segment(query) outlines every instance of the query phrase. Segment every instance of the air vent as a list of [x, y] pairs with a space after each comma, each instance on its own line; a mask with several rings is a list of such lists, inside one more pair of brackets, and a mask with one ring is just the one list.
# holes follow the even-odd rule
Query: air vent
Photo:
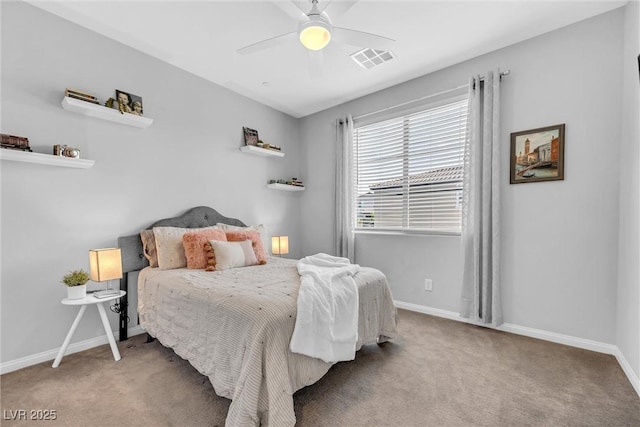
[[350, 56], [357, 64], [366, 69], [370, 69], [376, 66], [380, 65], [393, 59], [396, 56], [390, 51], [377, 50], [369, 48], [365, 48], [350, 55]]

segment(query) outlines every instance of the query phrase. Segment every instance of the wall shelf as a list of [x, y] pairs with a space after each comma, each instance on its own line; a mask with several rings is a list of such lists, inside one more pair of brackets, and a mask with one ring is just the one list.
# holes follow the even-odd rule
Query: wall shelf
[[276, 150], [266, 149], [255, 146], [250, 145], [247, 145], [240, 147], [240, 150], [246, 153], [263, 156], [270, 157], [284, 157], [285, 153]]
[[61, 104], [63, 109], [84, 115], [101, 119], [140, 128], [145, 128], [153, 123], [153, 119], [128, 113], [121, 114], [119, 110], [99, 105], [65, 96], [63, 99]]
[[84, 169], [92, 167], [96, 161], [92, 160], [72, 158], [39, 153], [27, 152], [17, 150], [5, 149], [0, 149], [0, 160], [14, 161], [18, 162], [39, 164], [71, 168], [80, 168]]
[[291, 185], [278, 183], [274, 183], [272, 184], [268, 184], [267, 186], [269, 189], [287, 191], [304, 191], [305, 187]]

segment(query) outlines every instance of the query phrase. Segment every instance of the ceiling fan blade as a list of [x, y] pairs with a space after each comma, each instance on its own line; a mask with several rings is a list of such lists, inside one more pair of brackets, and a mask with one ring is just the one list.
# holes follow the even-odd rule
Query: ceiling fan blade
[[358, 0], [347, 0], [343, 1], [331, 0], [321, 2], [321, 3], [319, 8], [321, 12], [325, 11], [332, 19], [341, 15], [347, 12]]
[[294, 39], [298, 32], [291, 32], [257, 42], [241, 48], [236, 51], [240, 54], [245, 55], [250, 54], [283, 44], [290, 40]]
[[312, 7], [312, 2], [309, 0], [291, 0], [292, 3], [306, 16], [311, 9]]
[[[308, 12], [310, 8], [310, 3], [299, 1], [284, 1], [280, 0], [271, 2], [280, 9], [286, 14], [293, 19], [297, 21], [306, 18]], [[304, 2], [304, 5], [300, 4]]]
[[337, 27], [333, 27], [332, 32], [332, 39], [338, 42], [361, 47], [365, 47], [382, 50], [389, 50], [395, 40], [382, 36], [370, 33], [349, 29]]
[[320, 79], [323, 75], [323, 68], [324, 64], [323, 55], [323, 50], [318, 50], [314, 51], [309, 51], [309, 74], [312, 79]]

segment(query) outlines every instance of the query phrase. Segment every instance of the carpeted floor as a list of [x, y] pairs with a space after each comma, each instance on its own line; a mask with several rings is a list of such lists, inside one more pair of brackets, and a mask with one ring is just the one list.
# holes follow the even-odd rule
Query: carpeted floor
[[[541, 426], [640, 426], [640, 400], [614, 357], [407, 311], [400, 310], [399, 339], [380, 346], [366, 346], [358, 353], [355, 361], [336, 364], [318, 383], [298, 391], [294, 396], [296, 417], [300, 426]], [[144, 334], [119, 344], [122, 360], [114, 362], [108, 345], [64, 357], [59, 368], [53, 369], [48, 362], [3, 375], [1, 381], [2, 425], [75, 426], [223, 426], [230, 401], [216, 395], [209, 381], [186, 362], [156, 341], [146, 344]], [[56, 419], [52, 421], [11, 421], [17, 410], [26, 410], [27, 419], [35, 411], [56, 410]]]

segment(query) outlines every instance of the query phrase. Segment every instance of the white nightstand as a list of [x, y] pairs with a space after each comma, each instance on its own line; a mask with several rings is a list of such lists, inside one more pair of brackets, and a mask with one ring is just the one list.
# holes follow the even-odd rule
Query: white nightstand
[[81, 306], [79, 311], [53, 363], [52, 368], [58, 367], [74, 333], [84, 314], [88, 305], [96, 305], [104, 327], [115, 361], [117, 361], [121, 359], [110, 325], [108, 321], [105, 309], [103, 303], [111, 301], [122, 297], [127, 294], [124, 290], [118, 294], [104, 298], [97, 298], [90, 294], [81, 299], [70, 299], [66, 298], [61, 301], [62, 305]]

